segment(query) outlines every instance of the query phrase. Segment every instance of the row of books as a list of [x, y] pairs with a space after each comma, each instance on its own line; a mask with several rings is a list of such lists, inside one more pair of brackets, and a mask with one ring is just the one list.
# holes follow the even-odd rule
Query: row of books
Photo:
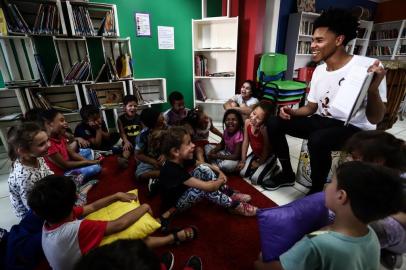
[[64, 81], [68, 83], [72, 83], [80, 81], [86, 81], [88, 78], [90, 74], [90, 63], [87, 55], [83, 60], [75, 63], [67, 74], [64, 79]]
[[[355, 45], [354, 49], [352, 54], [356, 55], [360, 55], [361, 53], [361, 51], [363, 47], [362, 45]], [[348, 45], [347, 50], [349, 52], [351, 52], [352, 48], [352, 45]]]
[[17, 5], [10, 3], [5, 3], [5, 5], [6, 9], [2, 11], [4, 11], [4, 16], [5, 14], [8, 29], [10, 32], [27, 33], [31, 33], [31, 30], [18, 8]]
[[311, 42], [309, 41], [299, 41], [298, 44], [297, 53], [300, 54], [310, 54], [311, 52]]
[[382, 30], [376, 31], [372, 31], [371, 34], [371, 40], [388, 39], [395, 39], [397, 38], [399, 34], [399, 30], [397, 28], [393, 28], [393, 29]]
[[367, 53], [367, 55], [378, 56], [388, 55], [392, 55], [393, 53], [393, 49], [395, 48], [388, 46], [368, 46]]
[[58, 76], [59, 74], [60, 76], [60, 68], [59, 63], [56, 63], [54, 67], [53, 71], [50, 78], [48, 79], [44, 68], [41, 56], [39, 54], [35, 54], [34, 57], [39, 73], [40, 77], [40, 82], [42, 86], [47, 87], [54, 84]]
[[[117, 107], [122, 105], [123, 101], [123, 93], [122, 89], [96, 89], [91, 87], [87, 89], [87, 94], [89, 98], [90, 103], [100, 108], [112, 108]], [[137, 86], [133, 86], [133, 93], [137, 100], [138, 105], [141, 105], [147, 103], [142, 96]]]
[[59, 111], [66, 112], [75, 112], [79, 110], [77, 110], [52, 104], [46, 97], [44, 94], [39, 91], [36, 91], [28, 88], [28, 94], [30, 95], [30, 99], [31, 99], [35, 108], [41, 108], [46, 110], [51, 109], [55, 109]]
[[299, 27], [299, 34], [302, 35], [312, 35], [313, 33], [314, 23], [312, 21], [302, 20]]
[[195, 55], [195, 75], [198, 76], [208, 76], [209, 73], [208, 68], [208, 59], [203, 55]]
[[114, 12], [112, 11], [107, 11], [105, 16], [103, 18], [97, 34], [99, 36], [117, 36], [116, 31], [116, 29], [114, 17]]
[[61, 25], [59, 16], [57, 6], [53, 4], [47, 4], [43, 3], [45, 4], [40, 4], [39, 7], [36, 18], [35, 19], [33, 28], [32, 32], [36, 34], [59, 34], [60, 32], [60, 27]]
[[92, 36], [96, 36], [97, 34], [93, 26], [92, 20], [91, 20], [88, 9], [83, 6], [74, 6], [72, 7], [74, 30], [77, 35]]

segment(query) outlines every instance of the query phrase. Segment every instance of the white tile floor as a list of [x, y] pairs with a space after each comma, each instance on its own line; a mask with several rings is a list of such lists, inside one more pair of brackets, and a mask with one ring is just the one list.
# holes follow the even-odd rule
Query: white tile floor
[[[19, 219], [13, 213], [9, 198], [7, 181], [9, 169], [11, 164], [3, 150], [5, 149], [0, 149], [0, 228], [10, 229], [11, 225], [18, 223]], [[255, 187], [266, 196], [279, 205], [286, 204], [305, 195], [306, 188], [297, 183], [292, 187], [284, 187], [274, 191], [263, 190], [263, 188], [256, 186]], [[290, 148], [291, 161], [294, 171], [296, 171], [302, 140], [288, 136], [287, 138]], [[397, 137], [406, 140], [406, 120], [402, 121], [399, 121], [388, 131]], [[406, 270], [406, 256], [404, 256], [402, 269]], [[220, 139], [214, 135], [209, 139], [212, 141], [217, 141]], [[222, 127], [217, 127], [221, 130], [222, 130]]]

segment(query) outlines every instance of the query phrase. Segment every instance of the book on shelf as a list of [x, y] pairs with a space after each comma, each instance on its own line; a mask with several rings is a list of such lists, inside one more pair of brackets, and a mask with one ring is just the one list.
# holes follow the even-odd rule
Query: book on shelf
[[109, 73], [109, 77], [113, 80], [117, 80], [119, 79], [119, 75], [117, 71], [115, 62], [111, 57], [107, 57], [106, 62], [108, 67]]
[[201, 101], [205, 101], [207, 100], [207, 96], [202, 82], [201, 80], [196, 80], [195, 85], [195, 91], [196, 99]]
[[4, 1], [6, 8], [7, 9], [3, 10], [5, 12], [5, 16], [9, 32], [27, 33], [31, 33], [31, 31], [23, 17], [20, 12], [18, 8], [15, 4], [7, 3]]
[[209, 73], [208, 68], [208, 59], [203, 55], [196, 55], [195, 58], [195, 75], [198, 76], [208, 76]]
[[131, 56], [127, 55], [129, 54], [126, 54], [119, 56], [116, 61], [116, 66], [117, 74], [119, 78], [130, 78], [132, 75], [131, 60]]
[[311, 52], [311, 42], [309, 41], [298, 41], [298, 45], [297, 52], [299, 54], [310, 54]]
[[59, 34], [60, 32], [60, 20], [57, 7], [55, 4], [49, 4], [41, 3], [39, 6], [36, 17], [34, 21], [33, 29], [32, 32], [36, 34]]
[[72, 6], [72, 10], [74, 29], [76, 35], [90, 36], [94, 36], [97, 34], [95, 30], [87, 8], [83, 6]]
[[86, 81], [88, 78], [90, 74], [90, 65], [89, 60], [87, 55], [83, 60], [76, 62], [68, 72], [64, 79], [65, 82], [73, 82]]
[[396, 28], [392, 28], [392, 29], [379, 30], [375, 30], [371, 32], [371, 40], [390, 39], [394, 39], [398, 38], [399, 32], [400, 31]]
[[119, 105], [117, 104], [123, 103], [123, 94], [121, 89], [113, 89], [109, 90], [106, 90], [105, 93], [106, 96], [105, 103], [110, 104], [114, 104]]
[[22, 113], [13, 113], [5, 115], [0, 115], [0, 121], [10, 121], [20, 119], [22, 118]]
[[39, 73], [40, 77], [40, 79], [42, 86], [48, 87], [49, 85], [48, 81], [46, 77], [46, 74], [41, 57], [39, 54], [35, 54], [34, 57]]
[[306, 20], [302, 20], [299, 27], [299, 34], [302, 35], [312, 35], [313, 33], [313, 29], [314, 23], [311, 21]]
[[138, 86], [134, 85], [133, 86], [133, 93], [137, 101], [138, 106], [139, 105], [142, 104], [146, 103], [145, 102], [141, 94]]
[[235, 76], [235, 72], [231, 71], [227, 72], [223, 72], [211, 73], [207, 75], [210, 77], [233, 77]]
[[3, 36], [7, 36], [8, 34], [7, 28], [7, 24], [5, 16], [3, 9], [3, 8], [0, 7], [0, 35]]
[[345, 79], [342, 83], [336, 95], [330, 105], [330, 111], [336, 115], [340, 116], [346, 119], [345, 125], [348, 125], [351, 120], [355, 115], [358, 111], [365, 99], [373, 76], [373, 72], [368, 72], [368, 68], [360, 66], [352, 66]]
[[51, 85], [55, 84], [56, 78], [57, 80], [58, 75], [60, 75], [60, 68], [59, 63], [56, 63], [53, 70], [49, 83], [49, 85]]

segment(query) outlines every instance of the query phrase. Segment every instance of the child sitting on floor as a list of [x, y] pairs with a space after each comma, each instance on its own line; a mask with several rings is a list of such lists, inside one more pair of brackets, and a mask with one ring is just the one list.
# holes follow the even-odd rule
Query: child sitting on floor
[[62, 175], [83, 174], [87, 180], [101, 171], [100, 160], [88, 160], [77, 153], [67, 146], [67, 141], [65, 135], [67, 124], [63, 115], [63, 114], [53, 109], [44, 112], [43, 116], [45, 120], [45, 125], [50, 134], [50, 146], [48, 150], [48, 154], [45, 160], [50, 169], [57, 175]]
[[204, 111], [202, 106], [197, 106], [193, 110], [189, 111], [187, 116], [185, 120], [186, 120], [186, 125], [191, 134], [193, 144], [195, 145], [195, 155], [197, 160], [201, 162], [205, 162], [204, 155], [204, 148], [209, 142], [209, 133], [211, 132], [220, 137], [224, 135], [213, 125], [212, 120]]
[[[274, 108], [268, 103], [262, 101], [255, 105], [248, 119], [245, 120], [244, 129], [244, 140], [242, 146], [242, 153], [241, 160], [237, 168], [240, 170], [240, 175], [249, 179], [253, 185], [262, 184], [269, 179], [278, 172], [279, 168], [277, 164], [277, 160], [274, 154], [272, 154], [272, 147], [269, 143], [267, 130], [264, 122]], [[248, 148], [250, 145], [252, 149], [252, 153], [247, 157]]]
[[[42, 242], [44, 253], [51, 267], [56, 270], [69, 270], [74, 268], [74, 266], [83, 255], [99, 245], [104, 236], [110, 235], [124, 230], [138, 220], [146, 213], [152, 214], [151, 208], [148, 204], [144, 204], [114, 220], [110, 221], [97, 221], [82, 219], [78, 219], [109, 205], [116, 201], [129, 202], [133, 200], [137, 200], [137, 195], [120, 192], [104, 198], [82, 207], [74, 207], [74, 203], [76, 199], [75, 186], [67, 177], [53, 175], [46, 177], [35, 184], [28, 198], [28, 203], [31, 208], [37, 215], [45, 220], [43, 227]], [[154, 247], [191, 240], [197, 237], [197, 230], [193, 227], [187, 227], [187, 228], [166, 236], [160, 237], [147, 237], [143, 239], [147, 246]]]
[[92, 105], [84, 105], [80, 110], [80, 114], [83, 121], [77, 125], [75, 129], [74, 136], [79, 137], [86, 140], [90, 142], [90, 147], [93, 149], [108, 151], [108, 150], [112, 150], [113, 146], [117, 143], [120, 137], [117, 132], [109, 132], [105, 124], [100, 115], [100, 110], [96, 106]]
[[[405, 175], [406, 171], [406, 146], [404, 141], [387, 132], [377, 130], [363, 131], [354, 134], [347, 142], [344, 150], [350, 155], [350, 159], [374, 163], [394, 169]], [[378, 236], [381, 248], [381, 263], [389, 269], [402, 265], [402, 254], [406, 252], [406, 208], [402, 211], [393, 215], [380, 220], [375, 221], [370, 224]]]
[[133, 152], [136, 138], [140, 133], [142, 129], [140, 118], [137, 113], [137, 100], [134, 95], [127, 95], [123, 98], [124, 112], [118, 119], [117, 124], [120, 132], [120, 136], [122, 140], [123, 144], [123, 149], [122, 156], [118, 158], [119, 163], [120, 167], [124, 168], [128, 168], [128, 160], [130, 156]]
[[223, 137], [221, 142], [215, 146], [211, 144], [207, 144], [205, 147], [205, 152], [208, 160], [219, 166], [220, 169], [225, 172], [233, 172], [235, 171], [241, 157], [242, 146], [243, 138], [243, 127], [244, 123], [241, 115], [238, 111], [233, 109], [230, 109], [225, 112], [223, 119], [223, 124], [224, 130]]
[[230, 98], [223, 106], [225, 110], [232, 109], [234, 109], [240, 112], [244, 119], [246, 119], [250, 114], [253, 108], [253, 106], [259, 102], [258, 99], [253, 96], [253, 95], [255, 91], [255, 83], [251, 80], [246, 80], [241, 87], [241, 89], [240, 94], [238, 94]]
[[156, 146], [157, 140], [159, 140], [160, 131], [164, 129], [165, 127], [164, 119], [162, 113], [158, 112], [151, 108], [148, 108], [143, 110], [140, 116], [141, 121], [145, 127], [144, 128], [136, 139], [135, 156], [138, 162], [135, 174], [139, 180], [157, 179], [160, 173], [160, 169], [162, 166], [165, 160], [164, 156], [160, 154], [160, 149]]
[[26, 215], [29, 210], [27, 202], [28, 193], [36, 182], [40, 180], [44, 177], [53, 173], [46, 164], [43, 156], [46, 156], [49, 146], [48, 137], [47, 133], [40, 128], [37, 124], [30, 122], [26, 122], [17, 127], [12, 127], [7, 134], [8, 150], [8, 155], [12, 163], [12, 168], [8, 180], [11, 204], [17, 217], [22, 218]]
[[352, 269], [379, 269], [379, 242], [375, 233], [367, 224], [373, 221], [380, 219], [396, 212], [405, 207], [403, 186], [404, 182], [396, 172], [386, 168], [357, 161], [351, 161], [340, 165], [331, 182], [327, 187], [325, 193], [326, 207], [333, 211], [336, 216], [334, 223], [325, 231], [319, 231], [306, 236], [278, 258], [281, 261], [274, 261], [266, 263], [260, 260], [255, 262], [255, 269], [260, 270], [272, 270], [329, 269], [333, 270]]
[[[171, 127], [162, 138], [161, 149], [167, 160], [161, 170], [159, 181], [161, 188], [163, 199], [163, 209], [170, 209], [161, 216], [161, 221], [164, 228], [168, 225], [168, 220], [173, 213], [188, 209], [194, 204], [202, 199], [206, 199], [235, 213], [246, 216], [252, 216], [256, 215], [257, 208], [247, 203], [251, 199], [251, 195], [239, 193], [226, 186], [227, 178], [221, 170], [216, 165], [202, 164], [193, 160], [194, 146], [188, 133], [183, 127]], [[191, 174], [187, 171], [187, 167], [198, 165]]]
[[171, 106], [172, 107], [163, 113], [166, 125], [169, 127], [183, 124], [183, 122], [187, 115], [190, 110], [187, 108], [185, 108], [183, 94], [177, 91], [173, 91], [169, 96], [169, 101]]

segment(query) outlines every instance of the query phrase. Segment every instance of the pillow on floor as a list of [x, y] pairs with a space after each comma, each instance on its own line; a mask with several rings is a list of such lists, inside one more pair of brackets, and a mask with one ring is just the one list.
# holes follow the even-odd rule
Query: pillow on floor
[[295, 201], [283, 206], [259, 210], [257, 214], [259, 226], [262, 254], [263, 260], [267, 262], [274, 260], [278, 260], [280, 255], [289, 249], [305, 235], [313, 231], [318, 230], [328, 224], [328, 210], [325, 206], [325, 196], [324, 192], [319, 192]]
[[[122, 239], [141, 239], [153, 233], [156, 229], [160, 228], [160, 224], [148, 213], [146, 213], [136, 222], [125, 230], [108, 236], [104, 237], [100, 245], [105, 245], [117, 240]], [[84, 218], [91, 220], [96, 220], [109, 221], [114, 220], [118, 218], [124, 214], [140, 206], [139, 200], [128, 203], [119, 201], [115, 202], [108, 206], [90, 214]], [[127, 192], [132, 193], [138, 195], [137, 189]]]

